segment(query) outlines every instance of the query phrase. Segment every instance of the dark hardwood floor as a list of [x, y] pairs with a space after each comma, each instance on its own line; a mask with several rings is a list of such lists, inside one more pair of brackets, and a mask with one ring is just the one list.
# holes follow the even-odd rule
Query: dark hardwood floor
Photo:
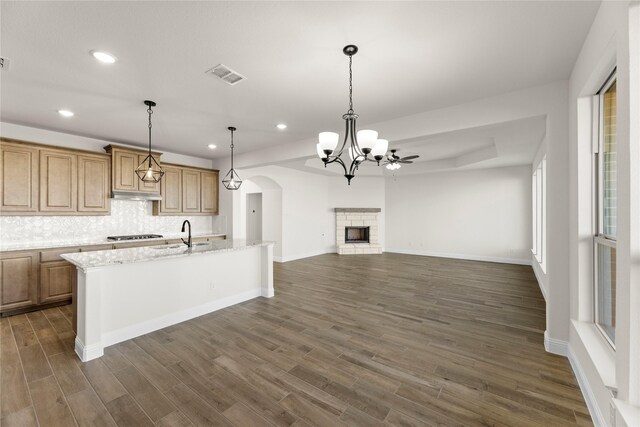
[[276, 296], [270, 299], [257, 299], [110, 347], [102, 358], [82, 364], [74, 354], [69, 306], [0, 319], [1, 426], [145, 425], [328, 426], [429, 426], [433, 425], [548, 426], [591, 425], [590, 417], [567, 360], [544, 352], [545, 305], [530, 267], [393, 254], [354, 256], [326, 255], [274, 265]]

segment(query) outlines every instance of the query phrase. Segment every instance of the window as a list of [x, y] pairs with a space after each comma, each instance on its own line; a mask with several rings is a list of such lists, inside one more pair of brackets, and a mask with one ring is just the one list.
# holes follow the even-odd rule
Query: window
[[545, 273], [546, 271], [546, 214], [545, 210], [546, 184], [546, 155], [537, 166], [532, 177], [532, 251], [536, 259]]
[[595, 209], [596, 217], [594, 244], [595, 323], [611, 344], [615, 345], [616, 301], [616, 256], [617, 160], [616, 133], [616, 80], [615, 71], [598, 93], [598, 102], [594, 103], [598, 111], [598, 120], [599, 126], [594, 158], [596, 185]]

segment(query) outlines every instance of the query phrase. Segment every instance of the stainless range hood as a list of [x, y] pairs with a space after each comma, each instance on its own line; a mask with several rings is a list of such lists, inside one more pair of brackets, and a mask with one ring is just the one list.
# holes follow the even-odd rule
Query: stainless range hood
[[122, 191], [118, 191], [114, 190], [111, 194], [111, 198], [115, 200], [134, 200], [138, 201], [145, 200], [149, 200], [153, 201], [158, 200], [162, 200], [162, 195], [155, 193], [138, 192]]

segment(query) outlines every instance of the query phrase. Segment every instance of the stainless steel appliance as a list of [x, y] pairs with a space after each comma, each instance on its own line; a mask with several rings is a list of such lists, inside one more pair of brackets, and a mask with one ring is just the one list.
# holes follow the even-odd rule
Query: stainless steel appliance
[[158, 238], [162, 238], [163, 236], [162, 235], [152, 234], [142, 234], [138, 235], [131, 235], [115, 236], [111, 236], [107, 237], [107, 240], [114, 241], [136, 240], [149, 239]]

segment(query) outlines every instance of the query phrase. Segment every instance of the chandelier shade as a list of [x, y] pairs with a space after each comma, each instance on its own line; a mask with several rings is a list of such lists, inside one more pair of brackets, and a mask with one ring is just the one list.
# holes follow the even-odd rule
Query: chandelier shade
[[138, 166], [135, 170], [135, 172], [139, 179], [144, 182], [154, 182], [156, 183], [160, 181], [164, 174], [163, 170], [152, 154], [151, 149], [151, 136], [152, 126], [151, 115], [153, 114], [152, 107], [156, 106], [155, 101], [145, 100], [143, 104], [147, 105], [148, 121], [148, 130], [149, 134], [148, 141], [148, 155]]
[[237, 129], [234, 127], [228, 127], [228, 129], [231, 133], [231, 146], [230, 144], [231, 152], [231, 168], [225, 176], [222, 181], [224, 187], [229, 190], [238, 190], [242, 183], [242, 181], [237, 173], [234, 169], [234, 133]]
[[[388, 148], [388, 140], [378, 139], [378, 132], [371, 130], [364, 130], [356, 131], [356, 122], [359, 116], [353, 111], [352, 59], [359, 49], [354, 44], [343, 47], [343, 53], [349, 57], [349, 109], [342, 117], [345, 122], [345, 134], [342, 145], [338, 146], [340, 139], [339, 134], [334, 132], [320, 132], [316, 148], [319, 158], [324, 162], [325, 168], [328, 164], [337, 163], [341, 165], [349, 185], [360, 165], [366, 161], [376, 162], [378, 166], [385, 155]], [[342, 158], [345, 148], [351, 161], [349, 167]]]

